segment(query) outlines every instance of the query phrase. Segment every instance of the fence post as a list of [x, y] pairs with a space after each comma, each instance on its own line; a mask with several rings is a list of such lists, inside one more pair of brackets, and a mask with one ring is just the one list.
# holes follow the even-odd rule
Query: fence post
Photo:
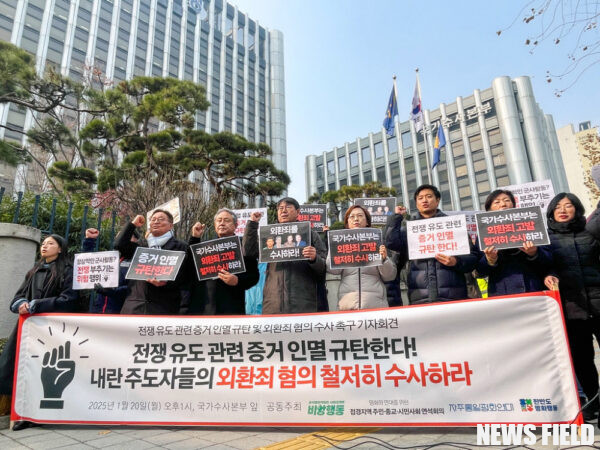
[[112, 213], [111, 233], [110, 236], [110, 249], [113, 250], [114, 248], [115, 229], [117, 212], [115, 211], [117, 210], [113, 210]]
[[68, 209], [66, 224], [65, 238], [68, 244], [69, 239], [70, 227], [72, 218], [73, 202], [69, 202]]
[[89, 206], [85, 205], [83, 214], [81, 231], [80, 248], [83, 249], [83, 244], [85, 237], [85, 231], [87, 227], [87, 217]]
[[15, 211], [13, 218], [13, 223], [17, 223], [19, 218], [21, 202], [22, 202], [23, 193], [21, 190], [17, 195], [17, 203]]
[[39, 207], [40, 200], [40, 196], [39, 194], [35, 196], [35, 202], [32, 219], [32, 224], [30, 225], [34, 228], [37, 228], [37, 222]]
[[97, 227], [98, 233], [99, 231], [98, 237], [96, 240], [95, 248], [95, 252], [99, 250], [99, 247], [101, 232], [103, 208], [100, 208], [98, 211]]
[[1, 187], [0, 190], [0, 204], [1, 204], [5, 191], [5, 187]]
[[48, 234], [52, 234], [55, 217], [56, 209], [56, 205], [57, 201], [56, 198], [53, 198], [52, 205], [50, 220], [48, 231]]

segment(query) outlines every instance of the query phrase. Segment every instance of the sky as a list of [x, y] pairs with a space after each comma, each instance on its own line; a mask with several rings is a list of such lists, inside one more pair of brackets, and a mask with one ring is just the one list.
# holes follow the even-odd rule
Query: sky
[[[399, 121], [407, 121], [415, 83], [415, 69], [419, 68], [423, 108], [434, 110], [442, 103], [452, 103], [458, 96], [470, 96], [475, 88], [487, 89], [494, 78], [506, 75], [512, 77], [525, 75], [531, 77], [536, 100], [546, 114], [552, 114], [556, 128], [589, 120], [593, 126], [600, 126], [600, 62], [584, 72], [575, 84], [557, 98], [555, 91], [570, 84], [553, 78], [551, 83], [546, 82], [546, 72], [561, 73], [565, 68], [574, 44], [574, 34], [562, 38], [557, 46], [552, 39], [539, 45], [532, 54], [524, 41], [540, 31], [542, 22], [537, 18], [526, 25], [522, 20], [526, 12], [519, 12], [530, 2], [510, 0], [441, 1], [380, 0], [228, 0], [233, 5], [266, 28], [280, 30], [284, 35], [287, 153], [287, 166], [291, 181], [288, 193], [302, 203], [305, 199], [305, 156], [321, 153], [380, 130], [392, 86], [392, 76], [397, 76]], [[600, 28], [592, 31], [594, 40], [599, 39]], [[543, 2], [534, 0], [532, 6]]]

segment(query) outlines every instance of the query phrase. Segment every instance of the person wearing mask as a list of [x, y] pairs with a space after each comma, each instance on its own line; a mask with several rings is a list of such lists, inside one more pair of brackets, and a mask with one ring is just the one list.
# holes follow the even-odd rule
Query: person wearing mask
[[[27, 273], [23, 282], [15, 294], [10, 306], [11, 312], [21, 315], [52, 312], [76, 312], [78, 294], [72, 289], [73, 279], [73, 268], [67, 254], [68, 248], [67, 242], [60, 236], [53, 234], [44, 239], [41, 245], [40, 252], [41, 257]], [[6, 343], [0, 358], [0, 389], [2, 413], [6, 414], [10, 409], [10, 399], [13, 389], [14, 368], [16, 356], [17, 334], [18, 326], [16, 325]], [[30, 422], [19, 422], [14, 426], [15, 430], [28, 426]]]
[[548, 289], [559, 289], [575, 373], [588, 399], [596, 398], [583, 412], [585, 420], [589, 421], [597, 416], [600, 403], [596, 396], [599, 389], [598, 374], [594, 361], [593, 337], [600, 343], [600, 242], [597, 237], [599, 224], [597, 219], [586, 223], [584, 206], [575, 194], [562, 192], [555, 196], [548, 205], [547, 220], [550, 238], [550, 249], [553, 259], [552, 268], [544, 281]]
[[[518, 248], [498, 250], [493, 246], [485, 248], [476, 268], [478, 275], [482, 277], [488, 277], [488, 297], [541, 291], [545, 289], [543, 278], [548, 272], [552, 263], [552, 258], [548, 246], [535, 247], [532, 242], [525, 242], [522, 247]], [[487, 196], [485, 204], [485, 211], [496, 211], [515, 208], [515, 196], [508, 190], [497, 189]]]
[[[193, 284], [188, 314], [195, 315], [201, 314], [208, 315], [246, 315], [245, 296], [245, 291], [255, 285], [259, 281], [258, 263], [256, 257], [243, 256], [246, 271], [242, 273], [232, 274], [225, 270], [219, 271], [217, 279], [198, 281], [197, 277]], [[231, 210], [223, 207], [214, 215], [214, 227], [218, 238], [234, 236], [237, 225], [237, 215]], [[198, 221], [192, 228], [189, 246], [199, 243], [206, 227]]]
[[[388, 257], [385, 245], [381, 244], [379, 248], [379, 253], [382, 259], [383, 265], [356, 268], [334, 269], [327, 268], [328, 272], [337, 275], [341, 275], [338, 297], [338, 310], [346, 310], [367, 309], [388, 307], [387, 294], [385, 283], [394, 280], [397, 272], [394, 262]], [[366, 228], [371, 227], [371, 216], [366, 209], [358, 205], [350, 207], [346, 212], [344, 218], [344, 225], [346, 229]], [[329, 255], [327, 261], [329, 268]]]
[[[302, 254], [307, 260], [268, 263], [263, 296], [262, 314], [298, 313], [317, 312], [318, 308], [318, 284], [324, 282], [326, 268], [325, 264], [326, 256], [326, 249], [317, 232], [311, 229], [311, 245], [303, 247]], [[284, 197], [277, 204], [277, 215], [279, 223], [287, 223], [296, 222], [299, 212], [299, 203], [291, 197]], [[258, 219], [252, 218], [247, 224], [247, 233], [244, 237], [244, 247], [249, 255], [258, 255]]]
[[[479, 252], [469, 239], [471, 250], [468, 255], [452, 256], [438, 254], [431, 258], [409, 261], [409, 257], [406, 224], [404, 224], [403, 215], [407, 212], [405, 207], [396, 207], [396, 214], [389, 219], [386, 232], [386, 248], [398, 252], [398, 269], [409, 263], [407, 278], [409, 304], [420, 304], [454, 300], [466, 299], [468, 295], [465, 275], [473, 270], [479, 258]], [[412, 216], [411, 220], [418, 220], [446, 216], [438, 207], [441, 195], [436, 186], [425, 184], [418, 187], [414, 195], [418, 212]]]
[[173, 232], [173, 216], [166, 210], [156, 209], [150, 217], [149, 229], [150, 233], [145, 240], [134, 242], [131, 239], [135, 230], [145, 224], [145, 217], [138, 214], [131, 223], [127, 223], [116, 238], [115, 247], [124, 257], [132, 257], [138, 247], [145, 247], [186, 252], [186, 256], [174, 281], [160, 281], [156, 279], [140, 280], [129, 280], [130, 289], [120, 314], [139, 314], [174, 315], [179, 314], [180, 309], [190, 278], [189, 258], [187, 254], [188, 246], [185, 242], [180, 241], [175, 238]]

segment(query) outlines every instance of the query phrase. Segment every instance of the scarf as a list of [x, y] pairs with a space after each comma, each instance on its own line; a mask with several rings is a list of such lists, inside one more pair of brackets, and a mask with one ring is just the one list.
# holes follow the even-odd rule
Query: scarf
[[152, 234], [148, 236], [147, 241], [148, 239], [148, 246], [151, 248], [162, 248], [162, 246], [168, 242], [173, 236], [173, 234], [172, 230], [169, 230], [169, 231], [162, 235], [157, 237], [153, 236]]
[[584, 230], [586, 225], [586, 221], [585, 217], [582, 216], [573, 218], [570, 222], [556, 222], [553, 217], [548, 219], [548, 227], [552, 230], [557, 233], [576, 233], [580, 232]]

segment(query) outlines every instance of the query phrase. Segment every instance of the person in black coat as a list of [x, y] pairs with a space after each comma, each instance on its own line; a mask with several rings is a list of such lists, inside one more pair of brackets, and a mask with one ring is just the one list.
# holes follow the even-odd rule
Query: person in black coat
[[[535, 247], [532, 242], [525, 242], [521, 248], [498, 250], [493, 246], [485, 248], [476, 268], [479, 275], [488, 278], [488, 297], [541, 291], [545, 289], [543, 279], [552, 265], [552, 258], [548, 246]], [[515, 208], [515, 199], [513, 193], [507, 190], [498, 189], [489, 194], [485, 203], [485, 211], [495, 211]]]
[[[452, 256], [438, 254], [433, 258], [409, 261], [409, 257], [406, 226], [403, 222], [403, 215], [407, 210], [402, 207], [396, 207], [396, 214], [390, 218], [387, 226], [385, 242], [388, 248], [398, 252], [398, 267], [399, 271], [408, 261], [409, 265], [407, 280], [409, 304], [419, 304], [455, 300], [466, 299], [468, 295], [465, 274], [472, 272], [479, 258], [479, 252], [469, 239], [471, 250], [468, 255]], [[418, 187], [414, 195], [418, 212], [411, 218], [415, 220], [446, 216], [438, 208], [441, 196], [437, 187], [426, 184]]]
[[173, 225], [173, 216], [166, 210], [156, 209], [152, 214], [150, 221], [149, 234], [147, 240], [141, 239], [137, 242], [133, 242], [131, 238], [136, 228], [144, 225], [146, 219], [141, 215], [137, 215], [131, 223], [126, 224], [117, 237], [114, 248], [121, 253], [121, 258], [132, 259], [137, 247], [146, 247], [185, 252], [186, 256], [174, 281], [160, 281], [156, 279], [140, 280], [129, 280], [130, 289], [120, 314], [139, 314], [174, 315], [179, 314], [185, 291], [190, 280], [190, 270], [187, 244], [175, 238], [172, 231]]
[[[256, 258], [244, 255], [245, 273], [232, 274], [225, 270], [220, 271], [217, 279], [199, 281], [195, 281], [192, 288], [188, 314], [195, 315], [245, 315], [246, 311], [245, 304], [245, 291], [257, 284], [259, 279], [258, 262]], [[223, 207], [214, 216], [214, 227], [218, 238], [234, 236], [237, 225], [237, 215], [231, 210]], [[189, 246], [199, 243], [206, 227], [198, 221], [192, 228]], [[260, 212], [253, 212], [251, 220], [260, 220]]]
[[[15, 294], [10, 306], [12, 312], [18, 314], [30, 314], [52, 312], [75, 312], [78, 295], [72, 288], [73, 268], [68, 258], [67, 252], [68, 248], [66, 241], [60, 236], [53, 234], [43, 240], [40, 250], [41, 258], [26, 275], [24, 281]], [[17, 334], [18, 326], [15, 326], [5, 345], [4, 349], [0, 357], [0, 393], [3, 397], [4, 404], [6, 396], [12, 395], [14, 370], [16, 355]]]
[[[548, 225], [551, 242], [550, 247], [553, 258], [553, 268], [545, 279], [547, 288], [554, 289], [558, 286], [565, 316], [570, 348], [576, 375], [588, 399], [595, 397], [599, 389], [598, 374], [594, 361], [593, 337], [600, 343], [600, 232], [600, 220], [592, 220], [586, 224], [584, 207], [579, 199], [572, 193], [559, 193], [550, 203], [547, 211]], [[584, 412], [584, 416], [588, 421], [597, 414], [600, 403], [597, 398]]]

